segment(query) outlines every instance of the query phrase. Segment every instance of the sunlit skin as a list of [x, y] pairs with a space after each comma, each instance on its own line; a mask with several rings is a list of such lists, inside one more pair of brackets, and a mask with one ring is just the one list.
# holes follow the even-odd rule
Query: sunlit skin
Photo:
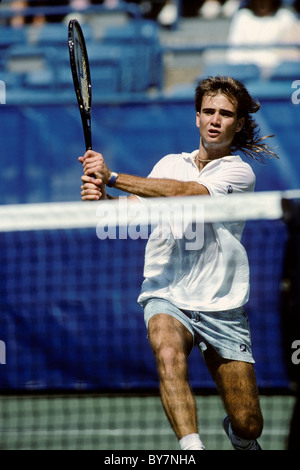
[[217, 159], [231, 154], [231, 146], [236, 133], [240, 132], [244, 124], [244, 118], [238, 119], [237, 112], [237, 104], [235, 100], [230, 100], [222, 93], [212, 96], [204, 96], [202, 103], [201, 112], [197, 114], [196, 122], [201, 136], [199, 151], [199, 159], [204, 161]]

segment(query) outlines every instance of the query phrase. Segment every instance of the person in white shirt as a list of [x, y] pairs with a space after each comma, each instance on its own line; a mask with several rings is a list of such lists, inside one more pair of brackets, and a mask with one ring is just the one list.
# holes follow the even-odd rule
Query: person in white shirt
[[[241, 450], [261, 450], [257, 440], [262, 431], [263, 423], [254, 369], [248, 320], [243, 308], [248, 299], [249, 287], [249, 269], [247, 255], [241, 243], [243, 224], [204, 224], [203, 244], [188, 250], [185, 231], [178, 237], [157, 237], [153, 231], [146, 246], [144, 281], [138, 301], [144, 308], [148, 336], [156, 361], [160, 384], [161, 399], [168, 418], [183, 450], [203, 450], [204, 446], [199, 436], [195, 400], [189, 384], [187, 359], [193, 347], [198, 346], [222, 397], [227, 414], [223, 422], [223, 426], [234, 447]], [[200, 133], [199, 149], [193, 152], [167, 156], [160, 160], [147, 178], [111, 172], [101, 154], [91, 150], [78, 160], [83, 164], [81, 195], [84, 201], [110, 198], [104, 186], [112, 186], [130, 194], [129, 200], [143, 202], [143, 198], [156, 197], [191, 196], [224, 197], [224, 205], [231, 193], [241, 193], [254, 190], [255, 176], [250, 165], [232, 152], [241, 151], [251, 159], [257, 160], [275, 156], [271, 148], [264, 143], [257, 124], [251, 115], [259, 110], [260, 106], [250, 95], [243, 84], [232, 78], [219, 76], [206, 78], [198, 84], [195, 94], [196, 124]]]
[[[278, 0], [250, 0], [244, 2], [243, 6], [234, 16], [231, 23], [228, 36], [229, 49], [227, 55], [227, 62], [237, 64], [256, 64], [262, 72], [263, 76], [267, 76], [283, 61], [293, 57], [295, 53], [292, 49], [271, 47], [280, 44], [284, 44], [296, 42], [295, 36], [293, 37], [297, 22], [296, 14], [290, 9], [284, 6], [282, 1]], [[239, 48], [239, 46], [246, 46], [246, 48]]]
[[[247, 256], [240, 242], [245, 223], [227, 224], [224, 232], [224, 224], [204, 225], [203, 244], [197, 249], [196, 242], [190, 241], [190, 249], [185, 249], [189, 242], [184, 235], [176, 233], [177, 237], [167, 244], [157, 238], [156, 233], [149, 239], [146, 252], [144, 274], [146, 279], [143, 285], [141, 294], [138, 299], [143, 307], [149, 298], [157, 297], [166, 299], [183, 309], [187, 308], [186, 294], [188, 291], [188, 308], [195, 310], [213, 311], [228, 310], [247, 303], [249, 289]], [[211, 196], [215, 196], [254, 190], [255, 182], [255, 176], [249, 164], [243, 162], [239, 156], [227, 156], [208, 162], [200, 172], [196, 163], [198, 155], [198, 149], [190, 154], [169, 155], [158, 161], [148, 178], [169, 178], [182, 181], [194, 181], [201, 185]], [[228, 275], [234, 262], [235, 267], [229, 284]], [[217, 246], [227, 246], [226, 250], [220, 251]], [[201, 295], [199, 295], [199, 286], [201, 286]], [[181, 263], [184, 256], [185, 263]], [[228, 240], [228, 232], [231, 236]], [[212, 252], [214, 256], [212, 261]]]

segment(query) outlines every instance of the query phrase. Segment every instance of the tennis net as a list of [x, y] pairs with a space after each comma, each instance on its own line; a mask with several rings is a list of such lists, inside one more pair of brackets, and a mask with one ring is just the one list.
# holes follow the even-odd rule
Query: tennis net
[[[195, 229], [203, 223], [219, 223], [247, 221], [243, 241], [249, 257], [251, 289], [250, 299], [245, 308], [250, 320], [257, 376], [265, 425], [260, 442], [264, 449], [277, 450], [286, 448], [296, 396], [290, 385], [291, 377], [289, 366], [290, 348], [282, 326], [282, 289], [290, 229], [295, 219], [293, 205], [300, 197], [300, 190], [239, 195], [216, 198], [202, 197], [146, 200], [142, 205], [128, 204], [126, 198], [114, 201], [10, 205], [0, 207], [0, 290], [1, 312], [0, 347], [0, 449], [15, 449], [180, 450], [160, 403], [155, 363], [146, 335], [142, 309], [136, 302], [142, 282], [145, 246], [150, 232], [158, 221], [172, 221], [176, 230], [192, 220], [196, 225], [190, 226], [190, 240], [204, 233]], [[194, 350], [189, 359], [191, 386], [195, 392], [199, 415], [200, 435], [207, 449], [232, 449], [220, 423], [225, 412], [199, 352]], [[300, 339], [300, 332], [296, 331], [294, 339]]]

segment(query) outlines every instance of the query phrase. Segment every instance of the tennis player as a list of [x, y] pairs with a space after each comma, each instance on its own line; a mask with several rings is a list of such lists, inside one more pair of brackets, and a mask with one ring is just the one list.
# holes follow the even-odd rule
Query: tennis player
[[[195, 400], [189, 384], [187, 359], [193, 347], [198, 346], [223, 401], [226, 413], [222, 424], [234, 448], [240, 450], [262, 450], [257, 440], [263, 430], [263, 419], [260, 407], [248, 320], [243, 308], [249, 297], [249, 267], [246, 252], [240, 243], [244, 224], [205, 224], [203, 246], [195, 250], [187, 250], [183, 239], [164, 240], [149, 236], [145, 257], [144, 280], [138, 302], [143, 306], [149, 339], [156, 361], [160, 384], [161, 399], [167, 416], [183, 450], [203, 450], [204, 446], [199, 435]], [[106, 194], [105, 186], [112, 186], [130, 194], [129, 198], [139, 200], [150, 197], [190, 196], [194, 195], [215, 197], [254, 191], [255, 176], [250, 165], [234, 154], [240, 151], [255, 161], [276, 155], [262, 140], [257, 124], [251, 115], [259, 110], [260, 106], [249, 94], [244, 85], [230, 77], [211, 77], [198, 83], [195, 94], [196, 124], [200, 132], [200, 148], [192, 152], [165, 156], [154, 167], [148, 178], [116, 173], [110, 170], [101, 154], [91, 151], [79, 158], [84, 170], [81, 190], [82, 200], [95, 200], [111, 197]]]

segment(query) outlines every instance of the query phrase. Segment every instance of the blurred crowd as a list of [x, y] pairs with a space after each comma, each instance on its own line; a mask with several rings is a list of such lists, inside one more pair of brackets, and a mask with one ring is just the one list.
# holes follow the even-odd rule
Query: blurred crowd
[[145, 15], [152, 18], [156, 18], [159, 23], [163, 26], [172, 26], [177, 20], [179, 16], [186, 17], [200, 17], [208, 19], [213, 19], [220, 16], [231, 17], [240, 6], [240, 0], [191, 0], [187, 1], [183, 0], [168, 0], [160, 2], [155, 1], [133, 0], [134, 2], [139, 4], [144, 14]]
[[[134, 3], [138, 5], [143, 17], [156, 20], [163, 26], [169, 27], [176, 24], [180, 16], [187, 17], [202, 17], [208, 19], [213, 19], [222, 16], [228, 18], [232, 16], [241, 4], [241, 0], [155, 0], [153, 1], [141, 0], [50, 0], [11, 0], [11, 9], [20, 12], [25, 8], [31, 7], [70, 6], [80, 11], [84, 10], [91, 5], [103, 5], [111, 9], [118, 7], [122, 3]], [[24, 18], [21, 13], [11, 20], [12, 25], [18, 26], [24, 23], [37, 23], [57, 21], [63, 18], [55, 17], [40, 15]]]
[[[215, 19], [220, 17], [233, 18], [237, 12], [246, 8], [257, 16], [265, 16], [264, 11], [270, 11], [273, 15], [275, 9], [258, 5], [265, 5], [265, 2], [254, 2], [246, 0], [156, 0], [152, 1], [142, 0], [11, 0], [11, 8], [19, 13], [11, 21], [12, 25], [18, 26], [23, 23], [39, 23], [56, 21], [63, 18], [47, 16], [37, 14], [33, 17], [23, 18], [21, 12], [23, 8], [30, 7], [70, 6], [80, 11], [84, 10], [91, 5], [103, 5], [110, 9], [117, 8], [120, 4], [125, 2], [137, 4], [143, 17], [157, 20], [162, 26], [171, 27], [178, 22], [179, 17], [198, 17], [209, 20]], [[294, 13], [300, 13], [299, 0], [283, 0], [276, 2], [266, 2], [277, 6], [279, 3], [281, 8], [288, 9]]]
[[[287, 51], [283, 49], [277, 50], [266, 47], [260, 51], [253, 46], [258, 44], [266, 46], [281, 43], [300, 43], [300, 0], [163, 0], [147, 1], [143, 0], [96, 0], [10, 0], [11, 8], [19, 12], [10, 19], [10, 24], [17, 27], [25, 23], [41, 24], [42, 23], [62, 20], [64, 16], [60, 18], [56, 15], [52, 17], [38, 14], [32, 17], [22, 17], [22, 8], [31, 7], [70, 6], [79, 11], [83, 11], [91, 5], [102, 5], [110, 9], [116, 8], [125, 1], [137, 4], [143, 17], [154, 19], [164, 27], [171, 27], [177, 23], [179, 17], [196, 17], [209, 21], [221, 17], [226, 18], [230, 21], [228, 39], [228, 43], [231, 47], [226, 58], [230, 63], [255, 63], [262, 67], [271, 67], [284, 58], [293, 59], [292, 55], [294, 52], [294, 58], [299, 59], [299, 47], [296, 52], [289, 51], [290, 55], [286, 55]], [[239, 45], [249, 46], [248, 50], [244, 49], [237, 50]]]

